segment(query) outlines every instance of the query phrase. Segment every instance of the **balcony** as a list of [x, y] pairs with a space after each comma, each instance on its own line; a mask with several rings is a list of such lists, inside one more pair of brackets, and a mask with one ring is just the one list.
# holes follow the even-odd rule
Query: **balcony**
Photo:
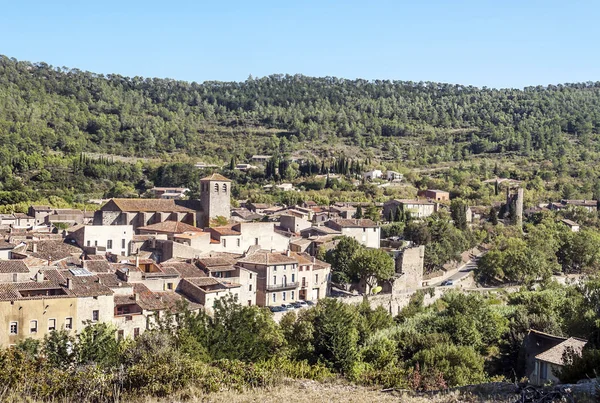
[[280, 290], [293, 289], [297, 288], [299, 284], [299, 282], [288, 282], [283, 284], [267, 285], [266, 288], [267, 291], [273, 291]]

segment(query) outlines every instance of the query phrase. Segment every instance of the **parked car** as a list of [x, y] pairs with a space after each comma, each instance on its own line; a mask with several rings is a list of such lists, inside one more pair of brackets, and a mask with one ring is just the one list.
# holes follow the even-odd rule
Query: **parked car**
[[313, 306], [317, 305], [312, 301], [308, 300], [306, 301], [305, 301], [308, 307], [309, 306]]
[[290, 304], [283, 304], [281, 305], [284, 311], [285, 310], [293, 310], [297, 308], [294, 305]]
[[309, 305], [304, 301], [298, 301], [291, 304], [297, 309], [306, 307]]
[[441, 286], [452, 286], [454, 285], [454, 281], [452, 280], [444, 280], [441, 284]]
[[274, 313], [277, 312], [282, 312], [286, 310], [286, 309], [281, 306], [272, 306], [268, 308], [270, 309], [269, 310]]

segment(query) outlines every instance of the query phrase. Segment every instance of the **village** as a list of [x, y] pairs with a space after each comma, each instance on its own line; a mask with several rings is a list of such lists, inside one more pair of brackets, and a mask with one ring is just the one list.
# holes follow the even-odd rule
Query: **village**
[[[242, 305], [268, 307], [278, 321], [286, 311], [310, 307], [325, 297], [336, 297], [347, 303], [360, 303], [366, 294], [378, 294], [370, 297], [370, 305], [382, 307], [392, 315], [399, 314], [417, 290], [430, 290], [426, 303], [431, 303], [442, 296], [446, 290], [476, 288], [472, 273], [486, 248], [480, 245], [463, 253], [460, 261], [448, 263], [441, 272], [424, 274], [425, 246], [412, 244], [397, 237], [382, 238], [380, 224], [400, 210], [408, 212], [415, 221], [449, 208], [450, 193], [438, 190], [428, 190], [415, 199], [392, 199], [378, 205], [380, 221], [360, 217], [361, 203], [341, 203], [325, 206], [309, 201], [292, 206], [247, 202], [236, 208], [231, 207], [232, 181], [217, 172], [201, 179], [201, 200], [185, 200], [186, 188], [153, 188], [154, 198], [109, 199], [95, 212], [31, 205], [28, 212], [0, 215], [0, 225], [5, 234], [0, 244], [0, 323], [9, 331], [0, 333], [0, 345], [11, 346], [27, 338], [42, 339], [54, 330], [63, 329], [76, 334], [89, 324], [101, 322], [114, 324], [118, 338], [136, 338], [162, 318], [179, 313], [182, 309], [211, 311], [217, 299], [230, 296]], [[332, 283], [332, 266], [315, 256], [332, 249], [345, 237], [352, 238], [366, 249], [382, 249], [394, 259], [395, 275], [374, 285], [364, 281], [351, 284]], [[523, 189], [508, 189], [506, 201], [515, 203], [517, 223], [523, 220]], [[596, 201], [565, 201], [544, 208], [557, 209], [573, 204], [596, 209]], [[481, 219], [481, 209], [468, 207], [465, 213], [469, 226]], [[543, 362], [532, 361], [529, 365], [539, 378]], [[533, 337], [572, 342], [566, 339], [534, 333]], [[572, 232], [580, 230], [576, 223], [564, 219]]]

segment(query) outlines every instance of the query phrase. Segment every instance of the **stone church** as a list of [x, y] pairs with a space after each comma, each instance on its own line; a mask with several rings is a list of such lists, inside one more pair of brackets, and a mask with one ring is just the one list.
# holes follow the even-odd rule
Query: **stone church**
[[132, 225], [135, 230], [140, 227], [167, 221], [179, 221], [202, 228], [209, 226], [211, 220], [220, 217], [230, 220], [231, 199], [231, 180], [219, 174], [215, 173], [200, 180], [200, 200], [176, 200], [154, 199], [112, 199], [102, 206], [94, 215], [94, 225]]

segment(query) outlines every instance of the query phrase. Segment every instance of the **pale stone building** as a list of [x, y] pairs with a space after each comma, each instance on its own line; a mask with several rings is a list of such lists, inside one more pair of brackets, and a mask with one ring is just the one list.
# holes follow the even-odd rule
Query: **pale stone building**
[[325, 223], [325, 225], [332, 229], [341, 233], [341, 235], [347, 236], [353, 238], [365, 247], [374, 248], [380, 248], [380, 227], [373, 221], [369, 219], [334, 219]]

